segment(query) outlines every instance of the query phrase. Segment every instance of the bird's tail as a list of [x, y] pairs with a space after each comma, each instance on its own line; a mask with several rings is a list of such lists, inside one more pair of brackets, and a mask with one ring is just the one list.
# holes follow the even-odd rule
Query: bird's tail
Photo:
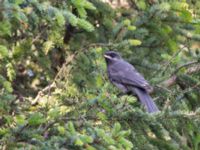
[[138, 97], [140, 101], [145, 107], [148, 112], [151, 113], [159, 111], [159, 110], [151, 97], [147, 92], [143, 90], [138, 88], [134, 88], [134, 91]]

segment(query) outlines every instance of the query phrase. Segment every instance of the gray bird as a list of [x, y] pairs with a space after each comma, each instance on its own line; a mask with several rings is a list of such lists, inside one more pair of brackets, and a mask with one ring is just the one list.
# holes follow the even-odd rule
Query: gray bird
[[134, 95], [136, 94], [141, 103], [142, 103], [148, 112], [151, 113], [159, 111], [159, 110], [153, 100], [149, 94], [150, 93], [151, 93], [153, 89], [140, 73], [129, 63], [122, 59], [120, 55], [116, 52], [112, 51], [107, 51], [104, 55], [106, 61], [107, 67], [108, 79], [109, 77], [110, 82], [120, 89], [123, 93], [130, 93], [130, 92]]

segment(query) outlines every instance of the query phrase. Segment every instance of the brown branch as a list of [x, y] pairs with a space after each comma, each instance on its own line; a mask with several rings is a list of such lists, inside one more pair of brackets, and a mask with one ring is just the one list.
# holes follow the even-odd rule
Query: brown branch
[[189, 62], [180, 66], [174, 71], [173, 75], [177, 73], [179, 73], [177, 72], [183, 68], [187, 67], [194, 64], [198, 64], [200, 62], [198, 61], [191, 61], [193, 62]]
[[43, 34], [45, 33], [48, 26], [46, 25], [44, 25], [42, 31], [38, 33], [35, 37], [35, 39], [34, 37], [31, 43], [32, 44], [33, 44], [42, 37]]
[[161, 85], [165, 87], [169, 87], [175, 84], [177, 77], [177, 75], [174, 75], [172, 76], [168, 79], [162, 82]]
[[59, 78], [63, 71], [65, 67], [73, 61], [75, 57], [78, 53], [79, 52], [76, 52], [71, 55], [69, 55], [65, 62], [60, 69], [56, 75], [52, 83], [47, 86], [43, 89], [39, 91], [36, 97], [32, 102], [31, 104], [34, 105], [36, 105], [41, 98], [48, 92], [49, 93], [48, 96], [50, 96], [50, 91], [54, 88], [56, 87], [56, 80]]
[[[66, 67], [67, 66], [74, 60], [80, 51], [78, 51], [74, 52], [75, 53], [69, 55], [66, 60], [63, 64], [62, 66], [56, 75], [52, 83], [47, 86], [43, 89], [39, 91], [35, 99], [33, 100], [31, 104], [34, 105], [38, 104], [38, 102], [47, 92], [49, 93], [48, 96], [50, 96], [50, 91], [54, 88], [56, 87], [56, 82], [60, 77], [60, 76], [64, 71]], [[92, 47], [96, 45], [92, 44], [80, 50], [83, 51], [89, 48], [90, 47]]]
[[56, 87], [56, 83], [54, 81], [53, 83], [47, 86], [43, 89], [39, 91], [36, 97], [31, 103], [32, 105], [36, 105], [38, 102], [40, 98], [44, 96], [44, 94], [48, 92], [49, 93], [48, 96], [50, 95], [50, 91], [54, 88]]
[[[185, 74], [191, 74], [195, 73], [200, 72], [200, 66], [199, 62], [190, 62], [188, 63], [187, 63], [177, 68], [172, 76], [168, 79], [164, 81], [159, 85], [161, 85], [165, 87], [169, 87], [175, 84], [177, 80], [178, 76], [176, 73], [181, 69], [185, 67], [187, 67], [191, 65], [193, 65], [195, 66], [192, 66], [188, 68], [187, 69]], [[194, 65], [195, 63], [196, 65]]]

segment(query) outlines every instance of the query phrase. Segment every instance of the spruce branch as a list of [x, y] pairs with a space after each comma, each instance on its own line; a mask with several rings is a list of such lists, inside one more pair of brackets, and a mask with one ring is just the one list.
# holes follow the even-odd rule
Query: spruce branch
[[[177, 74], [179, 70], [186, 67], [187, 69], [185, 74], [191, 74], [196, 73], [200, 71], [200, 63], [197, 61], [192, 61], [194, 62], [189, 62], [185, 64], [178, 67], [174, 72], [171, 77], [164, 81], [159, 84], [165, 87], [169, 87], [175, 84], [176, 84], [178, 76]], [[194, 65], [194, 66], [192, 66], [190, 65]], [[197, 64], [195, 65], [193, 64]], [[190, 66], [192, 67], [189, 67]]]

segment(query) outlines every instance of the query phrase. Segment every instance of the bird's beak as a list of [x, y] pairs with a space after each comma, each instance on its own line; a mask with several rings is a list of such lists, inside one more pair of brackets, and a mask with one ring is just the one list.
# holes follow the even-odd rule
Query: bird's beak
[[110, 59], [112, 59], [112, 57], [110, 57], [110, 56], [105, 54], [104, 57]]

